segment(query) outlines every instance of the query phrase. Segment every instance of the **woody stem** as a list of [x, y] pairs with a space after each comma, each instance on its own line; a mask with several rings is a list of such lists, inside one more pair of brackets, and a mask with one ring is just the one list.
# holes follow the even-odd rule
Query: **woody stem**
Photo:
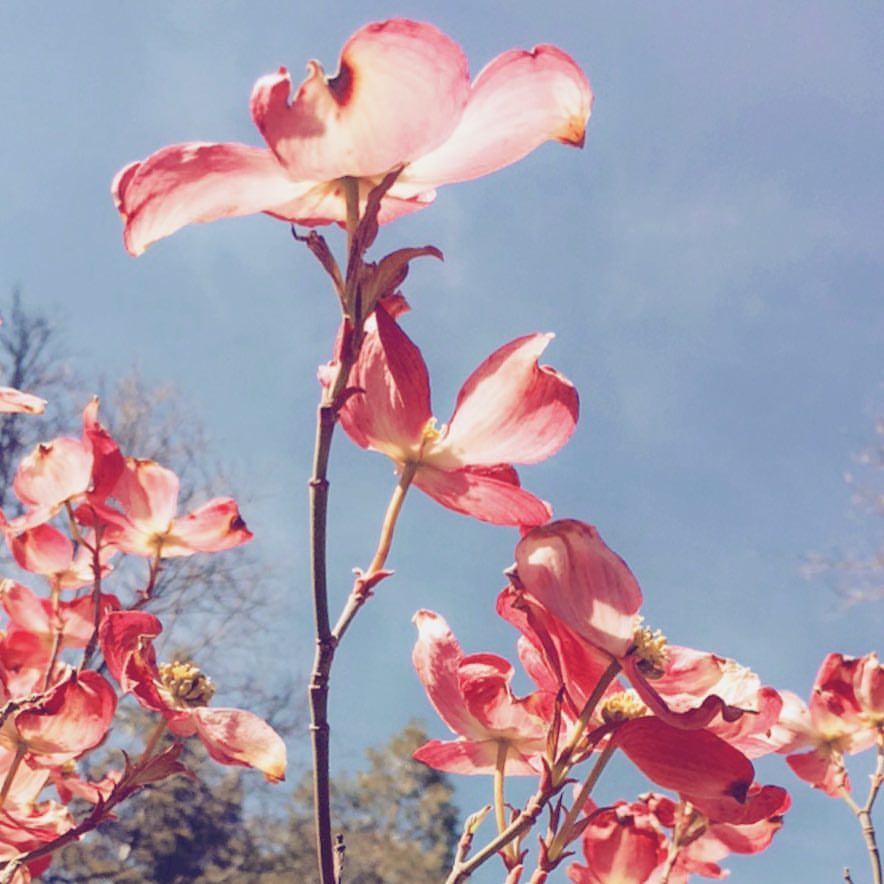
[[[314, 826], [320, 884], [338, 884], [331, 820], [330, 795], [330, 728], [328, 720], [328, 697], [330, 674], [337, 641], [331, 630], [328, 601], [326, 545], [329, 482], [327, 476], [331, 447], [341, 394], [345, 388], [358, 350], [361, 328], [351, 329], [348, 337], [345, 317], [345, 334], [340, 349], [335, 377], [323, 395], [318, 408], [313, 464], [309, 485], [311, 576], [316, 648], [313, 667], [308, 687], [313, 765]], [[359, 219], [358, 182], [354, 179], [343, 179], [347, 210], [348, 277], [344, 301], [345, 309], [352, 309], [353, 294], [351, 281], [354, 277], [355, 263], [352, 259], [352, 246]]]

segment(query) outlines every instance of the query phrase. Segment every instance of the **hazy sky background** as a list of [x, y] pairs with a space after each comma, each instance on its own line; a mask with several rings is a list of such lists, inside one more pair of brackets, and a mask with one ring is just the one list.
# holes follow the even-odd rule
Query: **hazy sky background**
[[[582, 421], [572, 441], [554, 460], [521, 471], [524, 485], [554, 503], [557, 515], [589, 520], [630, 564], [644, 588], [646, 618], [675, 641], [739, 658], [771, 684], [806, 694], [825, 653], [882, 651], [883, 604], [845, 607], [826, 581], [808, 582], [800, 573], [807, 553], [854, 548], [879, 527], [853, 519], [842, 475], [872, 436], [873, 412], [880, 405], [884, 207], [884, 18], [879, 2], [445, 3], [152, 2], [18, 3], [0, 0], [0, 293], [21, 285], [27, 302], [56, 316], [86, 377], [123, 375], [135, 364], [150, 383], [174, 379], [197, 404], [212, 441], [207, 456], [231, 463], [257, 550], [284, 572], [277, 632], [230, 638], [270, 678], [284, 670], [306, 675], [311, 657], [305, 497], [317, 396], [316, 366], [328, 358], [337, 317], [328, 284], [309, 254], [291, 241], [287, 226], [263, 216], [188, 228], [134, 260], [125, 253], [108, 186], [118, 168], [169, 143], [198, 139], [263, 144], [247, 113], [255, 79], [286, 64], [297, 82], [307, 60], [317, 57], [331, 74], [345, 38], [362, 23], [399, 14], [432, 21], [464, 45], [474, 73], [505, 49], [550, 41], [572, 53], [591, 78], [597, 100], [584, 152], [548, 144], [521, 163], [486, 179], [441, 190], [435, 206], [385, 229], [375, 254], [403, 245], [436, 244], [447, 261], [416, 264], [405, 290], [414, 310], [404, 324], [430, 363], [436, 415], [445, 421], [462, 380], [496, 346], [532, 330], [558, 333], [545, 358], [574, 381], [582, 397]], [[413, 492], [389, 561], [398, 572], [359, 617], [335, 661], [331, 713], [335, 765], [354, 767], [366, 747], [385, 739], [415, 715], [427, 719], [433, 736], [445, 737], [411, 668], [412, 613], [423, 606], [444, 614], [468, 652], [491, 650], [514, 659], [515, 635], [492, 611], [517, 535], [449, 513]], [[760, 765], [760, 779], [789, 786], [796, 802], [785, 827], [766, 855], [727, 861], [737, 882], [832, 882], [849, 862], [858, 883], [869, 875], [859, 833], [845, 806], [808, 789], [776, 758]], [[387, 459], [359, 451], [341, 434], [332, 458], [332, 604], [336, 609], [350, 587], [352, 566], [367, 564], [393, 478]], [[489, 800], [490, 782], [474, 778], [458, 792], [464, 814]], [[632, 797], [638, 780], [606, 783], [601, 798]], [[291, 744], [295, 773], [306, 757], [306, 738]], [[494, 865], [476, 881], [498, 881]]]

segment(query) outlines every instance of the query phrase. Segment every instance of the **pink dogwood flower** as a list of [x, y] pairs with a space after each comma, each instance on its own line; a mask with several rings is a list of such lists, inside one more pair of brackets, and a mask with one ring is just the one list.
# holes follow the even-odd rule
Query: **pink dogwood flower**
[[584, 831], [581, 841], [587, 865], [574, 862], [567, 870], [569, 880], [575, 884], [647, 884], [652, 881], [659, 882], [661, 876], [654, 874], [664, 866], [667, 857], [666, 838], [656, 818], [644, 802], [629, 803], [618, 800], [613, 806], [595, 811], [591, 821]]
[[109, 670], [124, 692], [131, 692], [143, 707], [161, 714], [174, 734], [181, 737], [197, 735], [212, 758], [221, 764], [247, 766], [261, 771], [270, 783], [284, 780], [286, 765], [286, 747], [279, 735], [259, 717], [245, 710], [207, 706], [214, 690], [209, 680], [190, 664], [175, 663], [158, 666], [152, 641], [163, 630], [160, 621], [152, 615], [137, 611], [117, 611], [107, 615], [101, 625], [98, 638]]
[[235, 501], [229, 498], [215, 498], [183, 517], [177, 515], [180, 482], [176, 474], [153, 461], [130, 458], [126, 459], [124, 468], [110, 494], [123, 506], [123, 513], [103, 503], [93, 502], [81, 506], [76, 510], [77, 519], [89, 525], [102, 524], [108, 542], [123, 552], [135, 555], [169, 557], [189, 556], [197, 552], [215, 552], [236, 547], [252, 539]]
[[[655, 676], [665, 672], [665, 650], [657, 649], [659, 638], [640, 626], [641, 588], [627, 564], [605, 544], [595, 527], [575, 520], [561, 520], [534, 528], [522, 538], [516, 548], [516, 565], [510, 576], [516, 594], [524, 597], [523, 604], [513, 599], [499, 605], [499, 611], [519, 628], [522, 620], [531, 626], [526, 636], [546, 653], [551, 670], [561, 674], [578, 673], [582, 681], [575, 685], [577, 695], [586, 696], [589, 686], [584, 678], [595, 671], [590, 662], [594, 656], [606, 666], [616, 661], [653, 714], [681, 728], [705, 728], [720, 715], [723, 722], [732, 723], [744, 713], [715, 694], [706, 694], [697, 705], [683, 704], [677, 709], [670, 707], [648, 678], [648, 670]], [[571, 660], [552, 660], [575, 642], [582, 645], [580, 667]], [[520, 606], [524, 616], [509, 614]], [[570, 692], [571, 684], [563, 677], [562, 685]]]
[[438, 185], [473, 179], [515, 162], [549, 139], [582, 147], [593, 98], [586, 76], [566, 53], [550, 45], [505, 52], [489, 63], [471, 84], [466, 57], [458, 45], [432, 25], [398, 18], [361, 27], [343, 46], [337, 74], [330, 79], [316, 60], [308, 64], [308, 75], [291, 99], [292, 81], [285, 68], [258, 80], [251, 96], [251, 115], [267, 144], [267, 149], [232, 143], [191, 142], [169, 146], [121, 170], [113, 181], [113, 197], [125, 224], [124, 242], [129, 253], [139, 255], [152, 243], [187, 224], [261, 212], [311, 226], [346, 220], [345, 178], [357, 179], [361, 202], [389, 171], [404, 166], [393, 188], [384, 196], [379, 220], [383, 223], [432, 203]]
[[[875, 692], [869, 693], [868, 686], [881, 679], [880, 666], [874, 654], [858, 659], [831, 652], [824, 660], [815, 679], [809, 705], [790, 692], [782, 692], [785, 704], [773, 737], [780, 753], [788, 753], [786, 760], [797, 776], [834, 798], [851, 789], [843, 755], [857, 753], [873, 746], [884, 721], [884, 703], [873, 709]], [[878, 687], [877, 702], [882, 704], [884, 693]], [[866, 703], [873, 700], [871, 709]]]
[[13, 483], [13, 488], [19, 500], [31, 510], [39, 510], [48, 518], [66, 502], [78, 501], [88, 494], [94, 499], [103, 501], [123, 471], [124, 459], [116, 443], [98, 420], [99, 399], [93, 397], [82, 413], [82, 438], [61, 437], [40, 444], [20, 462]]
[[459, 738], [452, 741], [431, 740], [414, 753], [414, 758], [436, 769], [461, 774], [491, 774], [497, 769], [503, 752], [505, 773], [509, 775], [530, 775], [539, 773], [553, 714], [554, 694], [535, 692], [520, 699], [513, 695], [510, 685], [514, 672], [511, 664], [496, 655], [487, 653], [465, 655], [445, 620], [438, 614], [421, 609], [413, 618], [419, 632], [413, 655], [414, 666], [431, 702], [442, 719]]
[[[536, 334], [517, 339], [498, 349], [473, 372], [460, 391], [449, 423], [438, 429], [431, 413], [429, 376], [420, 351], [381, 305], [367, 322], [360, 355], [350, 374], [349, 387], [354, 391], [339, 412], [342, 427], [357, 445], [384, 453], [393, 460], [398, 471], [414, 469], [413, 483], [444, 506], [484, 521], [502, 525], [529, 526], [545, 523], [552, 514], [548, 504], [521, 488], [512, 463], [529, 464], [549, 457], [563, 446], [575, 428], [579, 408], [577, 392], [570, 382], [550, 367], [537, 364], [552, 335]], [[327, 382], [328, 370], [320, 375]]]
[[[752, 823], [739, 825], [719, 822], [705, 816], [688, 802], [676, 803], [666, 796], [648, 792], [633, 803], [618, 800], [612, 807], [597, 809], [590, 801], [586, 812], [592, 819], [582, 835], [583, 851], [589, 865], [572, 864], [568, 869], [569, 879], [576, 884], [663, 884], [686, 884], [693, 874], [716, 879], [727, 877], [728, 871], [716, 864], [731, 853], [752, 854], [765, 850], [783, 824], [783, 816], [790, 806], [789, 796], [784, 792], [778, 805], [771, 804], [771, 815]], [[751, 797], [760, 790], [754, 784], [749, 791]]]

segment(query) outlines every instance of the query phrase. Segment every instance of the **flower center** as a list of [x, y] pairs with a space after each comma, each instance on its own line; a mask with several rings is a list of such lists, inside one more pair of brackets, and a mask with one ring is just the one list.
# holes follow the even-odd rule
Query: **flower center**
[[658, 678], [663, 675], [668, 657], [666, 647], [666, 636], [659, 630], [652, 630], [642, 624], [640, 619], [633, 634], [633, 647], [631, 654], [639, 658], [639, 668], [647, 678]]
[[649, 715], [651, 710], [641, 701], [636, 692], [630, 689], [615, 694], [608, 698], [603, 705], [601, 711], [602, 720], [607, 723], [620, 722]]
[[166, 693], [171, 704], [181, 708], [188, 708], [208, 705], [215, 692], [215, 687], [211, 680], [200, 671], [193, 663], [175, 661], [171, 663], [164, 663], [159, 666], [159, 680], [161, 689]]

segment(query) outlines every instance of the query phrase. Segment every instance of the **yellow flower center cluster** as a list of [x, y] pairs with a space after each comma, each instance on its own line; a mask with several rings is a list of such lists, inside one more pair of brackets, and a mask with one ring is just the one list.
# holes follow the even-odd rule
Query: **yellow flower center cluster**
[[633, 649], [632, 654], [640, 659], [639, 667], [646, 677], [651, 678], [659, 677], [663, 674], [667, 660], [666, 637], [660, 630], [652, 630], [642, 624], [640, 619], [633, 634]]
[[160, 684], [169, 697], [173, 704], [183, 707], [194, 707], [208, 705], [215, 692], [215, 687], [211, 680], [200, 671], [193, 663], [175, 661], [171, 663], [164, 663], [159, 666]]
[[437, 424], [437, 420], [435, 417], [431, 417], [423, 428], [422, 435], [422, 441], [424, 444], [428, 443], [432, 443], [436, 441], [441, 437], [442, 433]]
[[610, 697], [602, 704], [601, 715], [604, 722], [609, 723], [624, 721], [649, 715], [650, 711], [633, 690], [625, 690]]

